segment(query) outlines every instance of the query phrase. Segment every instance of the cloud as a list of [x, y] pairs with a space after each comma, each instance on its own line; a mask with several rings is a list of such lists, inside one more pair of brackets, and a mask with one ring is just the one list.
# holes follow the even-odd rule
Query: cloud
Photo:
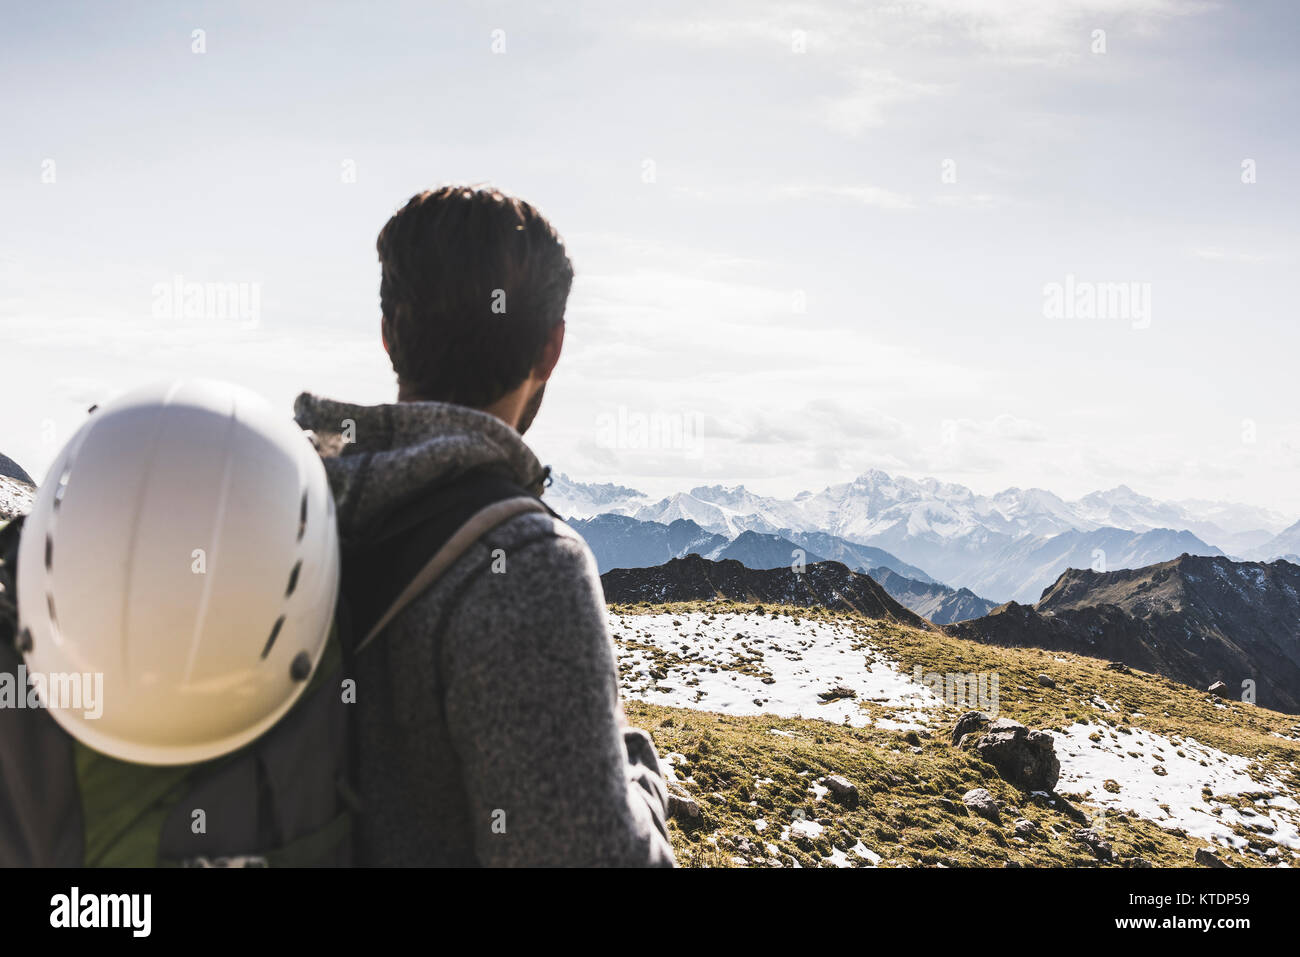
[[803, 199], [811, 197], [829, 197], [846, 199], [863, 205], [892, 210], [913, 208], [914, 204], [910, 196], [875, 186], [835, 185], [788, 185], [776, 188], [775, 195], [781, 198], [792, 199]]
[[897, 105], [919, 98], [937, 95], [946, 89], [941, 85], [908, 80], [889, 70], [871, 70], [857, 69], [850, 72], [846, 79], [849, 87], [848, 91], [822, 99], [817, 112], [822, 121], [833, 130], [852, 136], [856, 136], [871, 128], [883, 125], [889, 110]]
[[1199, 14], [1215, 8], [1216, 4], [1191, 0], [925, 0], [847, 4], [833, 0], [795, 3], [737, 1], [693, 5], [687, 15], [636, 19], [633, 28], [693, 47], [744, 49], [760, 45], [791, 51], [796, 30], [806, 40], [808, 56], [877, 52], [900, 48], [912, 54], [925, 49], [948, 50], [965, 46], [986, 52], [1018, 58], [1073, 47], [1085, 48], [1089, 33], [1079, 31], [1086, 25], [1123, 27], [1132, 32], [1151, 33], [1170, 17]]
[[0, 318], [0, 340], [5, 342], [6, 371], [0, 413], [0, 433], [8, 453], [39, 479], [63, 443], [83, 421], [89, 405], [102, 403], [123, 392], [160, 380], [200, 377], [221, 379], [250, 388], [290, 416], [292, 399], [301, 390], [316, 390], [354, 401], [390, 401], [396, 389], [378, 338], [331, 336], [300, 328], [243, 329], [237, 322], [197, 320], [111, 320], [95, 317], [53, 319], [28, 316]]
[[1006, 197], [998, 194], [986, 193], [963, 194], [959, 193], [944, 193], [932, 195], [930, 202], [933, 206], [969, 210], [991, 210], [1003, 206], [1006, 202]]
[[1212, 4], [1173, 0], [1057, 0], [1047, 3], [1036, 0], [923, 0], [911, 7], [919, 19], [956, 37], [963, 36], [981, 49], [1019, 60], [1036, 58], [1047, 53], [1078, 53], [1086, 50], [1091, 29], [1124, 27], [1127, 31], [1150, 33], [1170, 17], [1200, 13], [1212, 8]]
[[779, 445], [788, 451], [791, 446], [856, 445], [864, 442], [883, 441], [889, 442], [904, 439], [908, 432], [901, 421], [878, 410], [869, 408], [851, 408], [834, 399], [818, 398], [793, 409], [751, 408], [742, 413], [743, 423], [731, 433], [737, 442], [754, 445]]
[[1240, 251], [1226, 250], [1220, 247], [1203, 247], [1193, 250], [1192, 255], [1198, 259], [1215, 262], [1226, 262], [1246, 264], [1284, 262], [1292, 257], [1286, 253], [1251, 253]]

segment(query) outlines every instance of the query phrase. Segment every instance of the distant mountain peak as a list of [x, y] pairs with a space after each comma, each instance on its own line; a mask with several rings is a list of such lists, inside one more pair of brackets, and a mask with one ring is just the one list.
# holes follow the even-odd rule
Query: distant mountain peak
[[9, 477], [25, 484], [34, 486], [36, 484], [29, 474], [15, 461], [2, 453], [0, 453], [0, 476]]
[[857, 612], [868, 618], [886, 620], [930, 630], [935, 626], [902, 605], [870, 576], [854, 572], [840, 562], [826, 561], [809, 564], [801, 573], [788, 568], [752, 569], [732, 560], [712, 561], [693, 554], [652, 568], [614, 569], [601, 576], [607, 602], [615, 604], [652, 603], [725, 599], [787, 605], [825, 607], [833, 610]]
[[994, 603], [978, 596], [966, 588], [957, 589], [935, 582], [926, 583], [910, 579], [886, 567], [871, 569], [868, 573], [882, 585], [890, 595], [907, 607], [936, 624], [943, 625], [980, 617], [989, 613], [994, 608]]
[[[570, 494], [570, 510], [557, 512], [584, 518], [607, 510], [666, 525], [683, 518], [731, 541], [748, 531], [777, 535], [861, 569], [884, 565], [917, 580], [935, 579], [995, 600], [1034, 601], [1067, 566], [1140, 567], [1167, 560], [1184, 551], [1265, 559], [1300, 553], [1300, 522], [1290, 529], [1270, 510], [1212, 502], [1163, 502], [1139, 494], [1125, 483], [1070, 501], [1043, 487], [1010, 487], [991, 495], [979, 494], [965, 486], [932, 478], [912, 479], [871, 467], [847, 482], [786, 499], [759, 495], [742, 485], [708, 484], [652, 501], [623, 495], [622, 488]], [[851, 557], [858, 546], [888, 552], [890, 560]], [[808, 544], [802, 540], [823, 533], [834, 541]], [[614, 496], [607, 504], [596, 500], [603, 496]]]
[[950, 634], [1001, 645], [1034, 646], [1112, 659], [1204, 689], [1217, 680], [1236, 690], [1249, 680], [1256, 689], [1259, 706], [1300, 714], [1300, 566], [1281, 560], [1268, 563], [1235, 561], [1226, 557], [1185, 554], [1143, 567], [1102, 571], [1072, 568], [1064, 571], [1032, 606], [1010, 602], [982, 618], [948, 626]]
[[691, 489], [689, 494], [698, 497], [709, 495], [721, 495], [730, 497], [748, 494], [745, 485], [724, 486], [719, 484], [700, 486]]

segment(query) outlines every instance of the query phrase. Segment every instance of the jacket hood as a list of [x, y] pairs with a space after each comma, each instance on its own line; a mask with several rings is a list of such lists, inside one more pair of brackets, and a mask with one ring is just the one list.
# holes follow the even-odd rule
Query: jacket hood
[[410, 402], [363, 406], [303, 393], [295, 400], [295, 418], [300, 427], [308, 431], [321, 454], [335, 499], [340, 535], [346, 542], [389, 511], [407, 504], [422, 493], [451, 481], [469, 469], [490, 468], [540, 497], [548, 473], [514, 428], [489, 413], [444, 402]]

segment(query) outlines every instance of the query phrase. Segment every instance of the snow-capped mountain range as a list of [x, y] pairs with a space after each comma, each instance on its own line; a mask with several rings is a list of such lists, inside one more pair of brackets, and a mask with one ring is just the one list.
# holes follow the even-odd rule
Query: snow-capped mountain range
[[744, 487], [702, 486], [655, 501], [634, 489], [613, 485], [585, 485], [560, 474], [546, 493], [547, 503], [564, 517], [583, 518], [610, 513], [664, 525], [683, 519], [731, 540], [748, 531], [785, 536], [821, 533], [883, 549], [925, 570], [934, 579], [998, 600], [1034, 601], [1065, 567], [1119, 568], [1168, 560], [1184, 552], [1267, 560], [1295, 553], [1300, 541], [1300, 523], [1287, 529], [1287, 516], [1258, 507], [1203, 501], [1163, 502], [1141, 495], [1124, 485], [1068, 501], [1047, 490], [1010, 488], [993, 495], [981, 495], [964, 486], [930, 478], [914, 480], [872, 469], [854, 480], [784, 499], [755, 494]]

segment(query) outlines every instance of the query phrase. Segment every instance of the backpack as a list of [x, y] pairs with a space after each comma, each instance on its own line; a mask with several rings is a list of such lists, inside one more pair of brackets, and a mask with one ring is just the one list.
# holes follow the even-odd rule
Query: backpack
[[16, 559], [23, 518], [0, 525], [0, 866], [348, 866], [354, 862], [359, 806], [353, 711], [344, 692], [355, 659], [403, 609], [435, 582], [483, 534], [512, 517], [532, 510], [555, 515], [541, 500], [494, 471], [471, 470], [392, 510], [359, 540], [344, 543], [341, 591], [324, 655], [303, 695], [269, 731], [231, 754], [196, 764], [172, 766], [137, 765], [106, 756], [80, 743], [60, 727], [27, 689], [17, 626]]

